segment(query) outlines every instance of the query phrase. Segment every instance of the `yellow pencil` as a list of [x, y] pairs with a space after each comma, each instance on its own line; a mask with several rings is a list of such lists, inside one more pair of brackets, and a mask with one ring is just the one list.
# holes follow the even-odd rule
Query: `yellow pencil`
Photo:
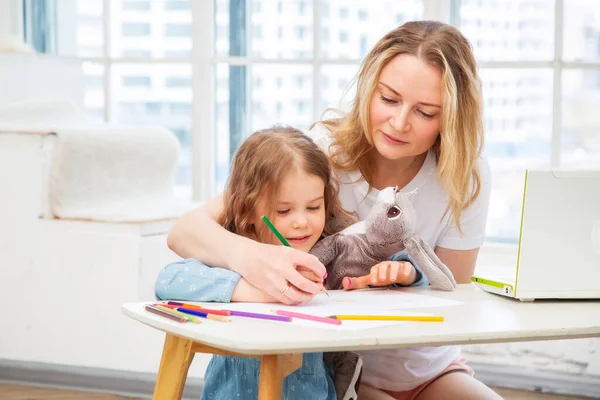
[[207, 314], [206, 318], [212, 320], [223, 322], [230, 322], [232, 321], [223, 316], [212, 314]]
[[335, 318], [339, 320], [365, 320], [396, 321], [406, 321], [429, 322], [444, 322], [444, 316], [411, 315], [407, 315], [403, 316], [397, 315], [334, 315], [329, 317]]

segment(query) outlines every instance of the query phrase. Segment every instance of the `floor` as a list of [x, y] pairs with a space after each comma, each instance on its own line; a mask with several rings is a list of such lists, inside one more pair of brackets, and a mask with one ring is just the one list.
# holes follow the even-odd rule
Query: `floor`
[[[92, 400], [140, 400], [136, 398], [104, 394], [96, 394], [66, 390], [31, 387], [0, 383], [0, 400]], [[584, 399], [589, 400], [589, 398], [578, 397], [562, 396], [506, 389], [494, 389], [507, 400], [569, 400]]]

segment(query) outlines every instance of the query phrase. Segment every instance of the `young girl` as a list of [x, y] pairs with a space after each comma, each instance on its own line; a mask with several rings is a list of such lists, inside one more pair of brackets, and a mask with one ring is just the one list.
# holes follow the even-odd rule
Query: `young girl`
[[[284, 258], [287, 250], [263, 223], [260, 216], [266, 215], [294, 249], [308, 252], [319, 239], [343, 229], [355, 221], [353, 216], [342, 209], [327, 157], [302, 131], [291, 128], [276, 127], [254, 133], [240, 147], [235, 156], [230, 177], [223, 198], [224, 210], [215, 218], [227, 230], [263, 243], [278, 246]], [[277, 300], [253, 286], [237, 274], [225, 269], [208, 267], [192, 258], [169, 265], [162, 270], [156, 282], [156, 295], [159, 300], [273, 302]], [[249, 357], [213, 356], [205, 375], [205, 385], [201, 399], [257, 398], [259, 359]], [[288, 399], [334, 399], [341, 386], [334, 384], [332, 368], [324, 364], [323, 353], [306, 353], [302, 366], [285, 379], [283, 391]], [[392, 283], [420, 285], [428, 281], [406, 255], [398, 254], [390, 261], [382, 262], [372, 269], [373, 285], [383, 285]], [[311, 270], [298, 265], [295, 272], [309, 278], [318, 291], [322, 286], [323, 278]], [[285, 280], [279, 285], [284, 296], [294, 288]], [[355, 384], [346, 381], [353, 391]]]

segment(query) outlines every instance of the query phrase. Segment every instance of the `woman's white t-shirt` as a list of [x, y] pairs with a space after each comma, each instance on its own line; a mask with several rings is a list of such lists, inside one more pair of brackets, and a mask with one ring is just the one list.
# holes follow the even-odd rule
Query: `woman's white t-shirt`
[[[482, 186], [480, 194], [476, 201], [461, 213], [461, 222], [462, 236], [452, 220], [452, 212], [446, 212], [448, 205], [448, 197], [447, 193], [437, 178], [435, 155], [430, 150], [422, 167], [413, 180], [400, 191], [413, 193], [410, 198], [417, 215], [417, 233], [433, 248], [439, 247], [460, 250], [478, 249], [484, 241], [486, 220], [490, 194], [491, 180], [489, 166], [484, 158], [480, 159], [481, 182]], [[441, 346], [435, 347], [397, 349], [359, 352], [363, 358], [363, 381], [370, 386], [391, 391], [403, 391], [410, 390], [432, 379], [460, 357], [460, 346]], [[340, 199], [343, 207], [348, 210], [357, 212], [360, 219], [364, 220], [376, 201], [379, 190], [373, 189], [368, 193], [369, 185], [362, 179], [359, 171], [348, 173], [335, 171], [340, 183]], [[329, 130], [321, 124], [317, 124], [307, 133], [326, 154], [331, 154], [330, 147], [332, 140]]]

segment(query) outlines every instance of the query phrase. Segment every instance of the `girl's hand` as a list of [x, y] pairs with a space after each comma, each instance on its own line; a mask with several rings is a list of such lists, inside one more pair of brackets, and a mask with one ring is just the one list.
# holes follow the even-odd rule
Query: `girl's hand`
[[306, 278], [299, 270], [311, 271], [316, 277], [325, 277], [326, 270], [322, 263], [313, 255], [289, 247], [265, 244], [251, 241], [246, 241], [244, 246], [234, 253], [229, 268], [239, 273], [252, 285], [284, 304], [297, 304], [311, 300], [322, 288], [322, 278], [318, 282], [311, 278]]
[[401, 284], [406, 286], [410, 285], [416, 281], [417, 274], [415, 268], [410, 262], [404, 261], [384, 261], [372, 267], [369, 275], [365, 275], [360, 277], [347, 277], [343, 279], [343, 288], [347, 290], [364, 288], [369, 286], [386, 286], [396, 283]]
[[241, 278], [236, 285], [232, 293], [230, 301], [233, 302], [245, 302], [268, 303], [278, 303], [277, 299], [256, 288], [243, 278]]

